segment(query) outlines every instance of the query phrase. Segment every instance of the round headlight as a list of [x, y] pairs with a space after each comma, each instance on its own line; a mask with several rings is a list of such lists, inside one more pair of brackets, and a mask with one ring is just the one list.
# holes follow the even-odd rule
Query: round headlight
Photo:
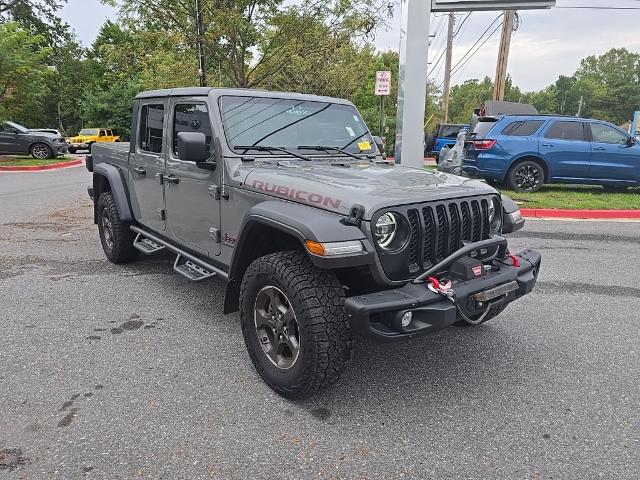
[[500, 202], [497, 198], [493, 198], [489, 205], [488, 215], [491, 228], [491, 233], [496, 234], [500, 234], [502, 227], [502, 216], [501, 212], [502, 206]]
[[376, 222], [373, 231], [374, 238], [379, 247], [388, 252], [394, 252], [403, 248], [406, 244], [409, 238], [410, 228], [407, 221], [403, 216], [393, 212], [387, 212], [380, 216]]
[[380, 217], [376, 223], [374, 231], [374, 235], [379, 246], [386, 250], [394, 239], [397, 233], [398, 225], [397, 217], [392, 213], [385, 213]]

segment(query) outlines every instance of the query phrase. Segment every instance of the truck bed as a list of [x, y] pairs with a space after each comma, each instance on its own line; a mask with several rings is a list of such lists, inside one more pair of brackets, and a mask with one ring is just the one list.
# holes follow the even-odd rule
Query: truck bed
[[116, 142], [112, 143], [95, 143], [92, 148], [93, 165], [101, 163], [108, 163], [117, 165], [126, 166], [129, 160], [130, 143], [126, 142]]

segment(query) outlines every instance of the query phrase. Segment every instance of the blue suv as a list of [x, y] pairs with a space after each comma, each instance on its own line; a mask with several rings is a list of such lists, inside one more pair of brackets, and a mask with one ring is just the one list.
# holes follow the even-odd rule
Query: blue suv
[[601, 185], [609, 190], [621, 190], [631, 187], [640, 186], [640, 146], [635, 139], [622, 129], [603, 121], [571, 117], [535, 115], [506, 115], [491, 117], [481, 117], [466, 141], [463, 170], [466, 174], [505, 184], [511, 189], [523, 192], [536, 192], [546, 183], [590, 184]]

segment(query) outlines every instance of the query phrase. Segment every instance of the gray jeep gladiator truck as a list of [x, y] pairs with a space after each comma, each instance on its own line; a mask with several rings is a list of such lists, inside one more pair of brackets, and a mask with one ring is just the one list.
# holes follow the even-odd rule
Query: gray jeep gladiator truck
[[94, 178], [89, 190], [102, 246], [108, 259], [116, 263], [133, 261], [139, 253], [153, 254], [162, 250], [175, 254], [174, 270], [195, 282], [217, 277], [226, 281], [224, 313], [239, 312], [242, 331], [251, 360], [264, 381], [279, 394], [291, 398], [304, 397], [337, 380], [349, 359], [355, 332], [386, 342], [406, 339], [457, 324], [478, 325], [498, 315], [511, 302], [533, 290], [542, 257], [531, 249], [512, 255], [502, 234], [518, 230], [524, 223], [517, 206], [485, 183], [442, 173], [404, 167], [383, 160], [368, 129], [354, 105], [345, 100], [309, 95], [233, 89], [187, 88], [142, 93], [135, 98], [130, 143], [96, 144], [86, 163]]

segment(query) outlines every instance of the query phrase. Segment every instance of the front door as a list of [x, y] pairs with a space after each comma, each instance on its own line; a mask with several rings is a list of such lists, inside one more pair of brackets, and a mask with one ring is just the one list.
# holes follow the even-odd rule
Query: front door
[[640, 181], [640, 145], [629, 143], [629, 135], [614, 127], [603, 123], [589, 123], [592, 140], [591, 144], [592, 148], [590, 178], [599, 181], [611, 181], [635, 183]]
[[590, 144], [586, 140], [583, 121], [569, 120], [555, 120], [549, 124], [539, 139], [539, 151], [541, 156], [545, 161], [549, 169], [550, 177], [554, 179], [575, 180], [588, 178], [589, 172], [591, 151]]
[[163, 143], [163, 129], [167, 121], [167, 99], [153, 99], [140, 103], [137, 136], [135, 147], [135, 155], [131, 155], [129, 174], [129, 185], [133, 193], [131, 197], [135, 216], [143, 224], [156, 230], [165, 231], [164, 193], [163, 178], [167, 148]]
[[213, 132], [210, 114], [204, 97], [174, 99], [171, 104], [171, 123], [168, 136], [169, 141], [165, 179], [165, 194], [168, 228], [172, 236], [181, 243], [188, 244], [192, 249], [211, 256], [219, 255], [221, 250], [220, 229], [220, 180], [221, 164], [213, 171], [205, 170], [197, 167], [194, 161], [177, 159], [177, 133], [182, 132], [200, 132], [205, 134], [209, 153], [213, 154]]

